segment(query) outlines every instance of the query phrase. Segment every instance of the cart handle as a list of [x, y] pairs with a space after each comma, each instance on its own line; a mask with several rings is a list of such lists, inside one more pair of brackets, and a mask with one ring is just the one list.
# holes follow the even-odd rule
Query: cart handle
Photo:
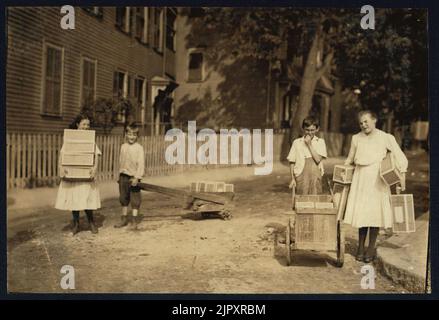
[[292, 188], [291, 197], [291, 202], [292, 208], [294, 211], [295, 205], [295, 200], [296, 188], [294, 185]]

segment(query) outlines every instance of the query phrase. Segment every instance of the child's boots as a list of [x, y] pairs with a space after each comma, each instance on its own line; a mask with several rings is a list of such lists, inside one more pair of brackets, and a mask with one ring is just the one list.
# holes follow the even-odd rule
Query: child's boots
[[132, 218], [132, 222], [130, 228], [130, 230], [134, 230], [133, 231], [138, 229], [138, 227], [139, 221], [137, 216], [133, 216]]
[[73, 217], [73, 222], [72, 231], [72, 235], [78, 234], [80, 230], [79, 223], [79, 212], [74, 212], [72, 213]]
[[124, 227], [128, 225], [128, 217], [126, 215], [122, 215], [121, 217], [121, 221], [115, 225], [113, 226], [116, 228], [120, 228]]
[[86, 211], [87, 218], [90, 226], [90, 229], [93, 234], [97, 234], [98, 233], [98, 229], [94, 221], [93, 212]]
[[74, 219], [73, 224], [72, 231], [72, 235], [74, 235], [78, 233], [79, 233], [80, 230], [79, 225], [79, 221], [75, 221]]

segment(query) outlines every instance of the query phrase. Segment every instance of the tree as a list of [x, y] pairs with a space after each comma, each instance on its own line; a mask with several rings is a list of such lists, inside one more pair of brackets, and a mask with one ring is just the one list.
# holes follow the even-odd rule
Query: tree
[[[403, 111], [406, 117], [413, 109], [415, 97], [426, 99], [426, 93], [422, 89], [426, 83], [426, 68], [420, 67], [418, 60], [426, 61], [426, 34], [425, 11], [405, 9], [376, 9], [376, 30], [363, 30], [360, 26], [362, 15], [359, 9], [307, 8], [206, 8], [204, 16], [198, 20], [198, 30], [204, 28], [204, 39], [201, 33], [193, 33], [205, 43], [212, 60], [219, 62], [246, 57], [252, 57], [273, 62], [282, 59], [287, 61], [290, 78], [296, 67], [294, 57], [303, 57], [304, 64], [300, 86], [298, 107], [292, 125], [292, 138], [296, 137], [300, 131], [301, 123], [310, 111], [317, 82], [323, 75], [335, 70], [346, 87], [361, 90], [367, 93], [361, 96], [362, 103], [373, 109]], [[416, 89], [415, 82], [420, 83]]]
[[396, 120], [401, 124], [407, 124], [416, 119], [428, 117], [427, 88], [427, 34], [426, 11], [421, 9], [378, 9], [376, 17], [376, 30], [363, 33], [357, 25], [348, 26], [346, 34], [347, 41], [337, 43], [335, 47], [337, 54], [336, 58], [337, 72], [341, 78], [345, 87], [358, 90], [361, 103], [364, 108], [372, 109], [380, 115], [393, 114]]
[[[334, 9], [268, 8], [247, 9], [243, 8], [207, 8], [202, 23], [207, 25], [209, 35], [213, 33], [221, 34], [214, 39], [215, 44], [207, 47], [214, 47], [213, 54], [217, 61], [231, 59], [237, 59], [250, 56], [259, 59], [264, 59], [274, 63], [282, 58], [287, 50], [288, 69], [291, 74], [295, 68], [294, 56], [303, 56], [305, 61], [300, 88], [298, 106], [293, 123], [293, 137], [298, 135], [303, 120], [308, 114], [312, 106], [312, 100], [318, 80], [330, 70], [333, 60], [334, 52], [327, 42], [334, 31], [331, 19], [336, 13]], [[285, 43], [289, 44], [285, 49]]]

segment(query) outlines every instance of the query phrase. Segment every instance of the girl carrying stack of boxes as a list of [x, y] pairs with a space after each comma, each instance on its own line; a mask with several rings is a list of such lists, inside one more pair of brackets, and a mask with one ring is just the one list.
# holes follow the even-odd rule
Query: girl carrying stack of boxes
[[59, 158], [59, 171], [61, 179], [56, 200], [55, 208], [61, 210], [68, 210], [72, 212], [73, 220], [73, 226], [72, 231], [73, 235], [77, 234], [80, 230], [79, 221], [79, 215], [80, 211], [85, 211], [90, 227], [92, 233], [98, 233], [98, 229], [94, 221], [93, 210], [98, 210], [101, 206], [100, 195], [95, 178], [101, 153], [95, 142], [95, 131], [90, 130], [90, 119], [85, 115], [78, 115], [70, 126], [72, 130], [66, 129], [64, 132], [64, 139]]

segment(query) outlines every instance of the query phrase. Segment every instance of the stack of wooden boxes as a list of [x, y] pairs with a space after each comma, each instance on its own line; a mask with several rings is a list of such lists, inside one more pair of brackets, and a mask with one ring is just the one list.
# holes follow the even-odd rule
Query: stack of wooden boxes
[[95, 156], [95, 130], [77, 130], [65, 129], [64, 132], [63, 151], [61, 161], [62, 170], [64, 171], [64, 179], [68, 180], [77, 181], [83, 180], [88, 181], [93, 179], [91, 173], [96, 161]]
[[296, 213], [295, 222], [295, 238], [297, 249], [312, 250], [316, 249], [323, 250], [332, 250], [336, 247], [337, 235], [337, 210], [334, 205], [332, 197], [329, 195], [296, 195], [295, 200], [295, 209]]
[[355, 167], [351, 166], [345, 165], [335, 165], [333, 173], [333, 180], [334, 184], [333, 189], [333, 198], [335, 205], [337, 209], [337, 220], [343, 220], [347, 202], [350, 186], [352, 182]]
[[217, 192], [221, 193], [224, 192], [229, 192], [233, 193], [234, 191], [234, 185], [232, 184], [228, 184], [224, 182], [202, 181], [198, 181], [196, 182], [192, 182], [190, 185], [190, 191], [197, 192], [208, 192], [206, 193]]
[[[390, 200], [393, 216], [393, 232], [398, 233], [404, 233], [415, 232], [415, 226], [414, 203], [412, 194], [397, 194], [395, 195], [390, 195]], [[402, 176], [401, 172], [397, 167], [392, 153], [388, 152], [383, 160], [381, 161], [380, 174], [383, 180], [388, 186], [392, 186], [401, 182]]]

